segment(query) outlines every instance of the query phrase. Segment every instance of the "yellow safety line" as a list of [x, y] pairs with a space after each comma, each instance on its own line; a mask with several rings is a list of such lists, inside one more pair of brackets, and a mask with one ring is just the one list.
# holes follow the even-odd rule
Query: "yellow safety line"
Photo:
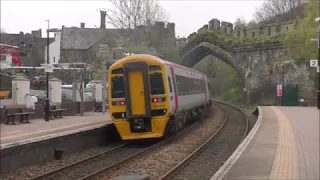
[[86, 122], [84, 123], [72, 125], [56, 128], [45, 130], [35, 132], [31, 133], [27, 133], [18, 135], [14, 135], [1, 138], [1, 140], [5, 140], [15, 138], [31, 135], [41, 134], [42, 133], [49, 132], [53, 131], [66, 129], [74, 127], [88, 124], [92, 124], [92, 122]]
[[286, 180], [299, 179], [299, 172], [298, 157], [296, 145], [294, 135], [290, 124], [289, 121], [285, 115], [278, 108], [274, 107], [272, 107], [277, 116], [278, 120], [279, 129], [278, 134], [278, 142], [276, 151], [276, 155], [274, 161], [271, 173], [269, 179], [272, 180]]

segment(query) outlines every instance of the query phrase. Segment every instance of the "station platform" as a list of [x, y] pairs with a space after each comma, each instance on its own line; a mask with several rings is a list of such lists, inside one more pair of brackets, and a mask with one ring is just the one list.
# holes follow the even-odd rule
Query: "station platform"
[[295, 179], [308, 180], [319, 180], [319, 110], [315, 107], [281, 107], [269, 106], [267, 107], [259, 107], [259, 116], [256, 124], [246, 138], [228, 160], [211, 179], [229, 179], [246, 180], [250, 179], [291, 180]]
[[32, 123], [24, 123], [13, 125], [1, 124], [0, 149], [3, 149], [20, 145], [44, 140], [61, 136], [63, 136], [102, 127], [112, 123], [112, 122], [107, 111], [105, 114], [94, 112], [85, 112], [83, 116], [63, 116], [63, 118], [54, 119], [47, 122], [43, 119], [36, 119], [29, 121]]

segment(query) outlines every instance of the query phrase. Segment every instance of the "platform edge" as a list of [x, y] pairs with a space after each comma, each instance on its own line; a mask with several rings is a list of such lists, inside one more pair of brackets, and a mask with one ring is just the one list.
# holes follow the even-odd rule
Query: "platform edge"
[[90, 127], [85, 127], [78, 129], [71, 130], [57, 133], [46, 135], [28, 139], [16, 141], [17, 142], [12, 142], [0, 145], [0, 150], [3, 150], [9, 148], [26, 144], [42, 141], [54, 138], [65, 136], [72, 134], [80, 133], [86, 131], [92, 130], [94, 129], [101, 128], [107, 125], [112, 124], [112, 122], [108, 122], [100, 124], [89, 126]]
[[253, 138], [258, 130], [262, 121], [263, 113], [262, 108], [259, 106], [257, 106], [258, 112], [259, 113], [257, 121], [251, 131], [234, 152], [228, 159], [224, 164], [224, 165], [220, 167], [220, 169], [209, 179], [212, 180], [222, 180], [228, 172], [233, 166], [237, 161], [242, 154], [247, 148], [250, 143], [251, 143]]

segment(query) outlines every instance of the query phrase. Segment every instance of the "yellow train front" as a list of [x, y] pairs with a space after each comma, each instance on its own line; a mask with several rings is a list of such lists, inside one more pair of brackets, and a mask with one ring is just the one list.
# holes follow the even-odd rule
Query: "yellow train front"
[[167, 83], [162, 82], [167, 79], [163, 76], [165, 70], [164, 65], [161, 60], [149, 55], [132, 55], [124, 58], [116, 62], [109, 68], [108, 75], [108, 80], [109, 84], [108, 89], [108, 95], [110, 116], [114, 123], [120, 135], [123, 140], [154, 138], [158, 138], [162, 137], [169, 118], [169, 113], [170, 101], [167, 101]]

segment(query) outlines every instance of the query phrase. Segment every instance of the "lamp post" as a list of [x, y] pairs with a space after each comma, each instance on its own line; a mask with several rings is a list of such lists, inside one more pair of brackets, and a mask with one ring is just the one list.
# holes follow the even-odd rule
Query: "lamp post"
[[[318, 64], [316, 68], [317, 68], [317, 81], [316, 79], [317, 83], [316, 82], [317, 86], [317, 108], [320, 109], [320, 72], [319, 67], [320, 69], [319, 65], [320, 61], [320, 26], [318, 26], [317, 30], [318, 36], [317, 40], [316, 38], [311, 38], [310, 41], [316, 41], [318, 44]], [[319, 17], [314, 20], [320, 25], [320, 17]]]
[[[49, 72], [46, 72], [46, 92], [47, 96], [46, 94], [45, 107], [45, 121], [47, 121], [48, 123], [49, 119], [50, 104], [49, 93]], [[47, 58], [45, 70], [49, 65], [50, 63], [49, 44], [50, 44], [49, 37], [49, 33], [52, 32], [58, 32], [59, 30], [55, 28], [56, 29], [49, 29], [49, 20], [45, 20], [48, 22], [47, 37]]]
[[[45, 103], [46, 101], [45, 110], [45, 121], [49, 122], [49, 109], [50, 111], [49, 106], [50, 108], [49, 102], [50, 104], [49, 99], [49, 74], [50, 73], [46, 72], [46, 85], [47, 83], [46, 90], [46, 98]], [[46, 61], [47, 65], [50, 63], [49, 60], [49, 43], [50, 45], [49, 40], [49, 20], [45, 20], [48, 22], [47, 35], [47, 63]]]
[[[320, 109], [320, 72], [319, 68], [320, 56], [320, 27], [319, 25], [317, 29], [318, 35], [318, 60], [317, 75], [318, 80], [317, 95], [317, 108]], [[315, 21], [319, 23], [320, 26], [320, 17], [316, 18]]]

